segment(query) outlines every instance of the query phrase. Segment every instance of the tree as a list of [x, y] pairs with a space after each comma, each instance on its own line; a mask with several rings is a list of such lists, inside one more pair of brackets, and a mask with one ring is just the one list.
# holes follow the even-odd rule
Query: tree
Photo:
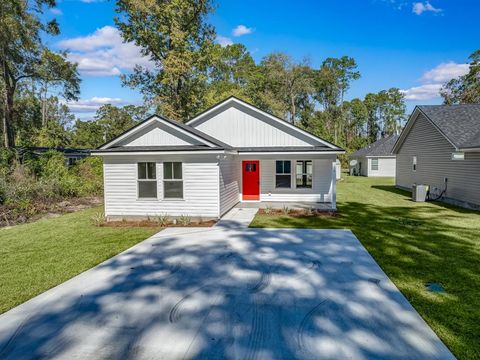
[[184, 121], [190, 118], [202, 108], [207, 82], [206, 74], [208, 62], [209, 50], [213, 44], [215, 32], [212, 26], [206, 22], [206, 18], [213, 10], [211, 0], [160, 0], [152, 1], [130, 0], [117, 0], [116, 10], [119, 15], [115, 21], [125, 41], [132, 42], [141, 48], [141, 53], [150, 59], [151, 67], [137, 65], [131, 75], [122, 76], [123, 84], [133, 88], [139, 88], [146, 99], [153, 100], [160, 112], [170, 118]]
[[20, 81], [36, 76], [36, 69], [40, 62], [42, 50], [41, 31], [55, 36], [59, 32], [58, 25], [55, 20], [48, 22], [43, 22], [40, 18], [44, 6], [55, 7], [55, 0], [39, 0], [33, 1], [9, 0], [0, 2], [0, 75], [3, 93], [2, 120], [4, 140], [4, 146], [8, 148], [15, 145], [15, 137], [13, 125], [14, 119], [14, 112], [15, 92]]
[[242, 98], [248, 101], [251, 100], [249, 96], [249, 86], [252, 82], [251, 80], [255, 73], [256, 69], [256, 64], [245, 46], [241, 44], [228, 45], [223, 47], [218, 44], [213, 44], [210, 53], [208, 72], [209, 83], [207, 92], [205, 96], [205, 107], [209, 107], [232, 95]]
[[97, 121], [82, 121], [77, 119], [73, 128], [73, 130], [71, 146], [81, 148], [88, 148], [92, 149], [96, 148], [105, 142], [104, 137], [103, 129], [101, 125], [99, 125]]
[[50, 147], [66, 147], [70, 145], [71, 141], [71, 132], [70, 130], [75, 121], [75, 116], [70, 111], [67, 105], [60, 103], [57, 97], [51, 97], [46, 100], [45, 113], [45, 117], [49, 119], [47, 123], [35, 132], [36, 135], [33, 143], [37, 146]]
[[310, 68], [306, 59], [299, 63], [295, 63], [290, 56], [283, 53], [273, 53], [265, 57], [260, 64], [260, 71], [263, 76], [263, 87], [261, 95], [265, 104], [278, 116], [286, 119], [294, 124], [298, 119], [298, 110], [307, 104], [309, 99], [309, 95], [313, 89], [313, 86]]
[[42, 127], [47, 127], [47, 107], [48, 99], [51, 94], [61, 95], [66, 101], [77, 100], [80, 93], [80, 78], [77, 69], [77, 64], [71, 63], [66, 60], [66, 53], [55, 53], [45, 48], [42, 53], [40, 64], [35, 70], [40, 86], [40, 97], [42, 105]]
[[451, 80], [443, 86], [440, 92], [445, 104], [480, 104], [480, 50], [477, 50], [469, 56], [470, 61], [469, 67], [469, 71], [467, 74]]
[[364, 143], [364, 141], [359, 139], [364, 139], [366, 134], [365, 128], [368, 120], [368, 111], [367, 107], [363, 101], [357, 98], [355, 98], [349, 102], [345, 101], [343, 104], [343, 111], [345, 118], [345, 126], [344, 131], [345, 145], [349, 148], [355, 148], [361, 147]]
[[326, 126], [334, 135], [334, 142], [338, 143], [338, 137], [342, 130], [345, 120], [343, 112], [343, 104], [345, 95], [350, 87], [351, 82], [360, 78], [360, 74], [357, 70], [357, 65], [354, 59], [346, 56], [339, 58], [327, 58], [322, 64], [319, 70], [315, 72], [315, 92], [314, 97], [330, 115], [328, 118], [330, 123]]
[[406, 107], [404, 101], [404, 94], [397, 88], [391, 88], [388, 90], [384, 90], [378, 93], [377, 98], [378, 109], [382, 123], [382, 130], [383, 136], [386, 136], [396, 134], [402, 126], [402, 123], [405, 119], [405, 115]]

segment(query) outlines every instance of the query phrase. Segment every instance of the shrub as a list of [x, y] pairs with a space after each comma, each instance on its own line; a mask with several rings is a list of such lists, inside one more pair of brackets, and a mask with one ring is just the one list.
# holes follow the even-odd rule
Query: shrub
[[285, 215], [289, 215], [290, 211], [289, 207], [285, 205], [284, 205], [282, 209], [282, 213]]
[[74, 165], [73, 170], [75, 174], [78, 178], [79, 188], [79, 194], [83, 196], [101, 195], [103, 191], [103, 162], [101, 158], [97, 157], [88, 157], [79, 161]]
[[268, 215], [272, 214], [273, 210], [274, 209], [270, 206], [266, 206], [264, 209], [264, 213], [267, 215]]
[[92, 221], [95, 226], [99, 227], [105, 225], [106, 220], [105, 218], [105, 214], [102, 212], [96, 212], [91, 218]]
[[191, 221], [191, 217], [187, 215], [181, 215], [178, 220], [181, 226], [186, 226], [190, 225]]
[[166, 227], [169, 223], [169, 218], [167, 214], [162, 214], [157, 217], [157, 221], [160, 227]]

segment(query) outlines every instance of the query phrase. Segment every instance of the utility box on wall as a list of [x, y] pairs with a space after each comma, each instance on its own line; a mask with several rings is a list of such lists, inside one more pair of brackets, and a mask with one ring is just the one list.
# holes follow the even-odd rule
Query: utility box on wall
[[426, 200], [428, 187], [427, 185], [419, 184], [413, 184], [412, 189], [412, 200], [416, 202], [425, 202]]

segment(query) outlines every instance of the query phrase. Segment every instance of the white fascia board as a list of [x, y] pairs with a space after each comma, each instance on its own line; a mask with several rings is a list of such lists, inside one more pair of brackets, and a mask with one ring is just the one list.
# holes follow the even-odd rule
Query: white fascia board
[[209, 146], [216, 146], [216, 145], [190, 132], [186, 131], [180, 127], [173, 125], [157, 116], [152, 116], [152, 118], [148, 120], [136, 127], [130, 130], [126, 131], [126, 132], [110, 142], [107, 143], [99, 149], [107, 149], [119, 142], [131, 136], [137, 132], [152, 124], [152, 123], [159, 122], [194, 139], [199, 141]]
[[334, 155], [343, 154], [346, 152], [344, 151], [299, 151], [293, 152], [289, 151], [279, 152], [278, 151], [274, 152], [244, 152], [240, 151], [239, 150], [238, 155], [306, 155], [310, 154], [317, 155], [319, 154], [324, 155]]
[[136, 155], [134, 156], [143, 155], [167, 155], [190, 154], [219, 154], [230, 153], [232, 152], [227, 152], [223, 150], [211, 150], [190, 151], [186, 150], [184, 151], [136, 151], [106, 152], [92, 152], [91, 155], [96, 156], [131, 156]]
[[194, 123], [203, 118], [220, 107], [229, 102], [234, 102], [241, 105], [246, 107], [267, 117], [304, 135], [312, 139], [320, 142], [329, 147], [333, 149], [341, 149], [332, 144], [314, 135], [309, 133], [298, 127], [294, 126], [286, 121], [280, 119], [258, 108], [240, 100], [233, 97], [218, 104], [207, 111], [192, 119], [185, 124], [188, 125], [193, 126]]
[[463, 152], [478, 152], [480, 151], [480, 147], [476, 148], [459, 148], [458, 151]]
[[396, 156], [394, 155], [382, 155], [378, 156], [364, 156], [367, 158], [396, 158]]

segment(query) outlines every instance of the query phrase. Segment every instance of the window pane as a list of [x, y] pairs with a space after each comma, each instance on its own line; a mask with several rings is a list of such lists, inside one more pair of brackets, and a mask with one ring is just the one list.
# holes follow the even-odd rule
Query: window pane
[[147, 178], [150, 179], [156, 179], [156, 165], [154, 162], [150, 162], [146, 164], [147, 166]]
[[171, 179], [173, 178], [172, 169], [173, 165], [172, 162], [164, 162], [164, 179]]
[[281, 174], [279, 173], [283, 173], [283, 161], [276, 161], [276, 173]]
[[303, 172], [303, 162], [301, 161], [297, 161], [296, 166], [296, 172], [297, 176], [298, 174], [302, 174]]
[[303, 175], [297, 173], [296, 178], [296, 183], [297, 187], [303, 187]]
[[182, 179], [182, 163], [180, 162], [174, 162], [173, 165], [173, 178], [176, 179]]
[[146, 163], [138, 163], [138, 179], [145, 179], [147, 178], [146, 171]]
[[313, 172], [313, 170], [312, 161], [308, 160], [310, 161], [306, 161], [306, 173], [308, 174], [312, 174]]
[[164, 181], [164, 198], [183, 198], [183, 182], [181, 181]]
[[290, 174], [291, 172], [291, 162], [289, 161], [284, 161], [284, 173], [286, 174]]
[[279, 188], [290, 188], [291, 186], [291, 176], [289, 175], [276, 175], [276, 187]]
[[157, 196], [157, 182], [155, 181], [139, 181], [138, 184], [138, 197], [141, 198], [156, 198]]
[[307, 180], [306, 181], [306, 186], [307, 188], [311, 188], [312, 186], [312, 178], [313, 178], [311, 174], [307, 174], [309, 175], [306, 175]]

